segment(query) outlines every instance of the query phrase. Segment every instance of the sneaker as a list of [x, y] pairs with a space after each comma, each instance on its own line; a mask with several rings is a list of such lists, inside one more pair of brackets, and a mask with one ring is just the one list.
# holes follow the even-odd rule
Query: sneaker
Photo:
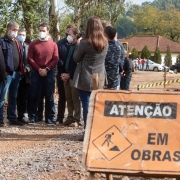
[[63, 125], [68, 126], [73, 123], [75, 122], [75, 121], [71, 119], [67, 119], [63, 124]]
[[5, 126], [4, 122], [0, 122], [0, 127], [4, 127]]
[[83, 123], [82, 122], [78, 122], [78, 126], [83, 126]]
[[53, 126], [55, 126], [55, 123], [52, 121], [48, 119], [45, 123], [48, 125]]
[[29, 123], [27, 124], [31, 125], [35, 125], [36, 123], [34, 119], [31, 119]]
[[42, 122], [43, 121], [43, 117], [36, 117], [36, 122]]
[[25, 124], [21, 122], [20, 122], [17, 120], [9, 120], [9, 124], [12, 125], [23, 126]]
[[56, 123], [63, 124], [63, 118], [59, 118], [61, 119], [57, 118]]

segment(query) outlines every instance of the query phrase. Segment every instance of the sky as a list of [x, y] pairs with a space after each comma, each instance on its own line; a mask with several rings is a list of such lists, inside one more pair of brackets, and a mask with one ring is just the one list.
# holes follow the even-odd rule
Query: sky
[[152, 2], [154, 0], [131, 0], [133, 4], [139, 4], [139, 5], [143, 2], [149, 1], [147, 2]]

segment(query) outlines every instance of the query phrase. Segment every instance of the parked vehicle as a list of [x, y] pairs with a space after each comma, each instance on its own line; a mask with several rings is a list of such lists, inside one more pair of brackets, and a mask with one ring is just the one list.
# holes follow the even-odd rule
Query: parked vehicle
[[162, 68], [163, 66], [163, 71], [167, 70], [165, 71], [168, 72], [169, 72], [170, 68], [168, 66], [164, 66], [163, 64]]
[[180, 72], [180, 64], [178, 63], [179, 64], [175, 64], [170, 67], [170, 70], [174, 71], [174, 73]]
[[[149, 70], [152, 71], [162, 71], [164, 69], [162, 65], [154, 62], [150, 60], [149, 61]], [[133, 59], [134, 65], [135, 67], [135, 64], [138, 64], [138, 60], [136, 58], [134, 61]], [[146, 65], [145, 63], [144, 68], [146, 71]], [[141, 70], [140, 68], [139, 70]], [[138, 68], [139, 68], [139, 67], [138, 66]], [[168, 68], [168, 67], [167, 66], [167, 68]]]

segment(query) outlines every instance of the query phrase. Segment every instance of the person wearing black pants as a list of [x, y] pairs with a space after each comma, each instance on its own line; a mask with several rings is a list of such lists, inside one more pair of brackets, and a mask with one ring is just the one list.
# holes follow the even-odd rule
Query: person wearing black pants
[[65, 61], [66, 60], [70, 45], [67, 40], [67, 36], [69, 31], [73, 26], [72, 25], [68, 25], [66, 31], [66, 37], [57, 42], [59, 57], [58, 65], [57, 70], [58, 68], [57, 79], [57, 84], [59, 97], [58, 104], [58, 108], [57, 123], [62, 124], [63, 122], [65, 110], [66, 101], [65, 96], [64, 83], [61, 79], [61, 75], [63, 71], [63, 64]]
[[1, 91], [4, 85], [5, 81], [5, 75], [6, 69], [5, 65], [4, 56], [2, 51], [2, 47], [0, 45], [0, 93], [1, 95]]
[[23, 48], [24, 64], [25, 65], [24, 68], [25, 73], [21, 76], [21, 78], [18, 89], [17, 102], [17, 107], [18, 121], [22, 123], [27, 123], [27, 121], [25, 119], [29, 117], [24, 114], [28, 113], [28, 99], [30, 91], [30, 83], [31, 85], [30, 78], [30, 67], [27, 62], [27, 57], [29, 45], [31, 41], [29, 38], [26, 38], [26, 31], [23, 29], [22, 29], [18, 31], [18, 39], [22, 44]]

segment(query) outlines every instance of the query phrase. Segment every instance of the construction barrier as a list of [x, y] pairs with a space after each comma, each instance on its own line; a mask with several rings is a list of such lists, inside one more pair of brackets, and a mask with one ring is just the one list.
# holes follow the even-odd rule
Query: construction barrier
[[179, 83], [180, 81], [180, 79], [176, 79], [172, 80], [164, 81], [153, 83], [148, 84], [140, 85], [137, 86], [137, 90], [147, 88], [158, 86], [162, 85], [166, 85], [174, 83]]
[[142, 92], [103, 90], [92, 91], [90, 104], [84, 143], [83, 150], [84, 157], [83, 160], [85, 169], [90, 172], [90, 179], [94, 179], [93, 176], [95, 172], [104, 173], [108, 175], [114, 173], [124, 175], [151, 177], [180, 177], [180, 97], [180, 93], [176, 92], [171, 93], [169, 92], [158, 93]]

